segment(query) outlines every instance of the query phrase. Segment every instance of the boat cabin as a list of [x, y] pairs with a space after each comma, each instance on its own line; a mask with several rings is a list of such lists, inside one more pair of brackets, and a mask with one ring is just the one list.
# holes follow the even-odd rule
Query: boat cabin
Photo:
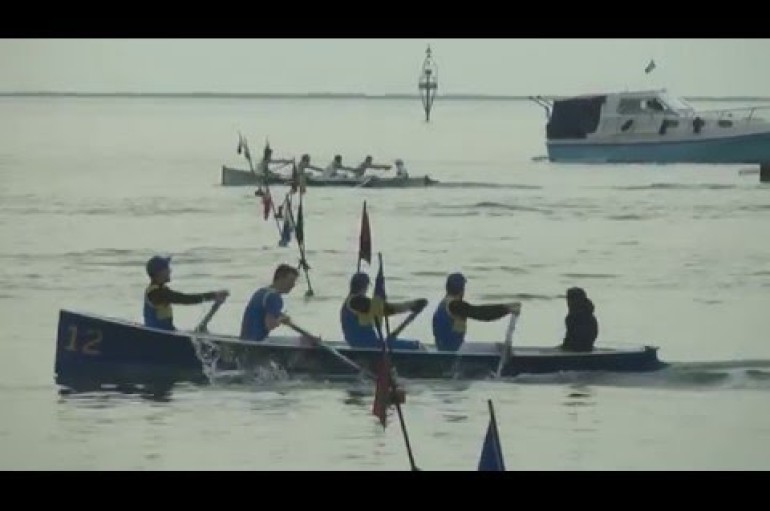
[[692, 118], [696, 113], [695, 109], [683, 100], [669, 95], [664, 91], [641, 91], [582, 96], [560, 99], [554, 101], [546, 129], [548, 140], [571, 139], [583, 139], [591, 135], [606, 136], [616, 134], [663, 134], [670, 129], [678, 127], [682, 118]]

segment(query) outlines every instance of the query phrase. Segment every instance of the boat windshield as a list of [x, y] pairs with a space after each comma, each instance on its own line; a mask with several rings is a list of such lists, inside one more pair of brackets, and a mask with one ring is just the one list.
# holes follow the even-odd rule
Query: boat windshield
[[673, 96], [663, 93], [665, 94], [661, 94], [659, 99], [667, 106], [672, 110], [677, 112], [684, 113], [694, 112], [696, 110], [692, 106], [683, 99]]

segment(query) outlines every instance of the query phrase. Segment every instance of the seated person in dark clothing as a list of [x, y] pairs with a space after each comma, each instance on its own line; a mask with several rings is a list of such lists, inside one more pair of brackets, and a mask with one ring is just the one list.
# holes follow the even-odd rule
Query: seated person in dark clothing
[[[375, 318], [372, 309], [372, 300], [366, 295], [370, 282], [367, 274], [360, 272], [351, 277], [349, 293], [342, 305], [340, 312], [340, 320], [345, 340], [353, 347], [360, 348], [380, 348], [382, 345], [375, 329]], [[384, 303], [384, 314], [388, 316], [409, 311], [414, 312], [420, 312], [427, 304], [427, 299], [418, 299], [401, 303]], [[415, 350], [422, 349], [420, 341], [404, 339], [390, 339], [388, 343], [391, 349], [402, 350]]]
[[568, 313], [565, 319], [566, 333], [563, 343], [560, 347], [565, 351], [582, 352], [591, 352], [598, 335], [598, 323], [594, 315], [594, 305], [582, 288], [573, 287], [568, 289], [566, 297], [568, 309]]
[[473, 305], [463, 300], [466, 278], [460, 273], [453, 273], [448, 276], [446, 283], [446, 296], [438, 305], [433, 316], [433, 331], [436, 348], [442, 351], [458, 351], [465, 340], [467, 318], [482, 321], [493, 321], [501, 318], [511, 313], [518, 315], [521, 309], [521, 305], [518, 301], [510, 304], [482, 305]]

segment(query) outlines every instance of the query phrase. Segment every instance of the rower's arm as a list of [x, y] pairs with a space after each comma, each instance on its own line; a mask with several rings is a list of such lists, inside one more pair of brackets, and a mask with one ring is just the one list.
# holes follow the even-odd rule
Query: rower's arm
[[274, 163], [285, 164], [291, 163], [295, 160], [289, 159], [272, 159], [271, 158], [270, 163]]
[[265, 325], [268, 333], [281, 325], [285, 317], [282, 313], [283, 305], [283, 301], [278, 293], [271, 292], [266, 298], [265, 303]]
[[393, 165], [378, 164], [373, 164], [368, 167], [374, 169], [387, 170], [393, 167], [391, 166]]
[[324, 172], [324, 169], [312, 165], [308, 165], [304, 168], [309, 169], [311, 169], [320, 172]]
[[[350, 304], [351, 309], [362, 314], [369, 314], [371, 307], [371, 299], [365, 296], [356, 296], [351, 299]], [[395, 314], [408, 310], [408, 305], [405, 309], [400, 307], [404, 304], [398, 304], [386, 303], [384, 308], [385, 315], [389, 316]]]
[[499, 304], [489, 305], [472, 305], [464, 301], [459, 300], [452, 302], [449, 306], [449, 311], [456, 316], [482, 321], [493, 321], [501, 318], [507, 315], [510, 310], [508, 305]]
[[215, 293], [211, 292], [205, 293], [187, 294], [174, 291], [170, 288], [162, 287], [163, 288], [155, 289], [148, 294], [148, 298], [153, 305], [170, 304], [175, 304], [186, 305], [199, 304], [205, 301], [210, 301], [215, 299]]

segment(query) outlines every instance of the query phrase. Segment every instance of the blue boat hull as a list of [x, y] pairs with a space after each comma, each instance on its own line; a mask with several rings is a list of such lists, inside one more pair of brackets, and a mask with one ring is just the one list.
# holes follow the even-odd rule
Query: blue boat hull
[[770, 163], [770, 132], [724, 138], [707, 138], [683, 141], [623, 143], [598, 143], [548, 142], [547, 147], [549, 160], [555, 162], [594, 163], [660, 163], [733, 164]]
[[[166, 332], [147, 328], [137, 324], [62, 310], [60, 314], [56, 349], [55, 378], [57, 384], [72, 388], [91, 388], [97, 385], [172, 385], [178, 382], [207, 383], [204, 368], [190, 332]], [[291, 374], [331, 377], [356, 375], [355, 371], [327, 350], [295, 344], [245, 343], [236, 339], [213, 335], [198, 337], [217, 350], [217, 370], [227, 370], [271, 364], [277, 364]], [[631, 350], [599, 350], [589, 353], [570, 353], [551, 348], [518, 348], [503, 366], [502, 376], [513, 376], [523, 373], [546, 373], [571, 370], [578, 371], [592, 370], [634, 372], [658, 370], [665, 365], [657, 359], [657, 348], [646, 346]], [[468, 378], [486, 378], [496, 371], [500, 358], [496, 352], [466, 353], [432, 351], [394, 351], [392, 358], [400, 376], [411, 379]], [[359, 365], [373, 372], [381, 356], [377, 349], [356, 349], [342, 344], [337, 350]]]

